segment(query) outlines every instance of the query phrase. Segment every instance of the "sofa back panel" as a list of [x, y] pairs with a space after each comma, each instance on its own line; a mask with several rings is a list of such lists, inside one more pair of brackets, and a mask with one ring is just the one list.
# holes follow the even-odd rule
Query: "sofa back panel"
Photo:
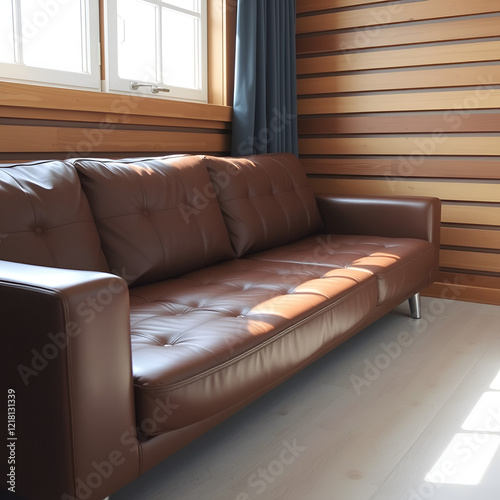
[[294, 241], [319, 230], [322, 224], [315, 198], [310, 188], [304, 171], [298, 159], [294, 155], [285, 153], [250, 156], [243, 158], [230, 158], [204, 157], [217, 193], [218, 198], [235, 252], [239, 256], [255, 251], [262, 250]]
[[120, 275], [131, 285], [145, 284], [175, 276], [234, 256], [222, 216], [213, 191], [209, 175], [201, 157], [183, 155], [159, 158], [120, 160], [74, 160], [94, 215], [104, 251], [112, 272]]
[[24, 164], [6, 165], [0, 166], [0, 259], [28, 264], [63, 268], [109, 272], [89, 205], [74, 167], [61, 161], [44, 161]]

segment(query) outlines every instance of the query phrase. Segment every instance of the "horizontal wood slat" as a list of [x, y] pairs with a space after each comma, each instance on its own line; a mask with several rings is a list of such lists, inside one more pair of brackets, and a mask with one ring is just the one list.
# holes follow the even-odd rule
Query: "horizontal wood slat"
[[63, 152], [90, 155], [100, 152], [119, 151], [126, 153], [138, 151], [175, 152], [189, 153], [194, 152], [205, 152], [228, 151], [230, 147], [230, 136], [223, 134], [176, 132], [164, 132], [110, 129], [95, 129], [60, 127], [10, 126], [0, 125], [0, 134], [2, 142], [0, 149], [3, 153], [13, 152]]
[[444, 201], [462, 201], [473, 202], [480, 200], [486, 203], [500, 203], [500, 184], [494, 183], [457, 181], [451, 182], [416, 180], [378, 179], [346, 179], [310, 178], [309, 183], [315, 193], [335, 193], [359, 195], [380, 195], [389, 196], [393, 195], [412, 196], [426, 196], [437, 197]]
[[339, 134], [373, 134], [426, 133], [430, 131], [448, 133], [477, 133], [481, 132], [493, 133], [498, 131], [500, 120], [500, 112], [489, 112], [472, 114], [463, 119], [458, 112], [454, 114], [435, 113], [431, 114], [399, 114], [395, 115], [383, 114], [374, 114], [349, 116], [335, 115], [323, 117], [319, 116], [308, 118], [299, 118], [298, 123], [299, 135], [305, 136], [310, 135]]
[[500, 231], [496, 230], [484, 230], [464, 228], [457, 228], [443, 227], [441, 230], [441, 245], [450, 246], [465, 247], [491, 249], [496, 249], [500, 248]]
[[489, 18], [483, 18], [452, 21], [447, 20], [426, 25], [425, 27], [409, 30], [407, 26], [395, 27], [382, 27], [364, 28], [360, 30], [346, 32], [325, 34], [318, 34], [314, 36], [298, 37], [297, 42], [297, 53], [301, 55], [364, 49], [436, 42], [443, 42], [494, 37], [499, 35], [498, 27], [500, 23], [500, 19], [496, 16]]
[[458, 157], [452, 159], [444, 158], [426, 158], [413, 161], [406, 157], [396, 158], [392, 157], [334, 158], [321, 158], [315, 157], [307, 158], [301, 160], [307, 174], [355, 176], [369, 176], [382, 177], [386, 176], [392, 179], [399, 177], [482, 179], [500, 180], [500, 159], [493, 160], [482, 158], [465, 159]]
[[455, 274], [444, 271], [439, 271], [438, 276], [438, 282], [445, 284], [451, 284], [463, 286], [469, 285], [475, 287], [482, 288], [495, 287], [500, 290], [500, 277], [489, 276], [463, 273]]
[[441, 250], [440, 255], [440, 265], [442, 268], [470, 270], [493, 273], [500, 273], [500, 254], [496, 254], [483, 252], [472, 252], [448, 250]]
[[299, 78], [297, 82], [298, 95], [312, 95], [393, 90], [427, 89], [438, 88], [454, 88], [470, 86], [479, 89], [483, 86], [488, 88], [493, 85], [500, 85], [500, 65], [482, 65], [471, 67], [459, 67], [412, 70], [398, 70], [375, 72], [370, 72], [369, 77], [366, 73], [358, 74], [340, 75], [329, 77], [311, 77]]
[[367, 70], [400, 68], [463, 63], [471, 63], [491, 61], [497, 60], [500, 52], [500, 41], [485, 41], [487, 42], [464, 43], [460, 45], [460, 50], [453, 44], [388, 50], [362, 51], [358, 53], [345, 53], [341, 55], [311, 57], [306, 59], [297, 59], [297, 74], [302, 75]]
[[463, 205], [451, 205], [444, 203], [442, 206], [442, 221], [446, 223], [480, 225], [488, 225], [500, 227], [500, 206], [485, 206]]
[[299, 139], [299, 146], [302, 154], [337, 155], [406, 155], [410, 156], [437, 155], [490, 156], [500, 156], [500, 137], [457, 136], [423, 137], [416, 136], [404, 137], [382, 137], [358, 137]]
[[468, 284], [455, 284], [443, 283], [438, 280], [421, 294], [428, 297], [447, 298], [445, 299], [457, 300], [480, 303], [495, 305], [500, 305], [500, 289], [491, 286], [481, 287]]
[[313, 12], [316, 11], [353, 6], [357, 6], [371, 4], [380, 4], [395, 1], [393, 0], [297, 0], [297, 13]]
[[498, 12], [499, 8], [497, 0], [423, 0], [404, 4], [396, 3], [370, 8], [329, 13], [297, 18], [297, 34], [318, 32], [362, 27], [439, 19]]
[[152, 116], [125, 114], [108, 113], [60, 110], [18, 107], [8, 106], [0, 106], [0, 118], [34, 121], [39, 120], [78, 123], [94, 123], [97, 128], [101, 124], [117, 124], [171, 127], [222, 130], [231, 130], [231, 122], [219, 121], [201, 120], [185, 118], [171, 118], [167, 116]]
[[484, 109], [500, 109], [500, 89], [492, 88], [441, 92], [389, 93], [378, 95], [361, 95], [323, 98], [301, 99], [298, 102], [299, 115], [317, 115], [341, 113], [395, 112], [408, 111], [432, 111], [441, 110], [445, 111], [462, 110], [468, 112]]

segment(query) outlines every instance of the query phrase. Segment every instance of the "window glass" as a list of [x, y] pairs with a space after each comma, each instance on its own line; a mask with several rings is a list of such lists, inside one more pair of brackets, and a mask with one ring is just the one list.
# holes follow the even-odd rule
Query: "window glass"
[[200, 76], [201, 71], [200, 46], [200, 22], [198, 18], [168, 9], [163, 9], [164, 14], [163, 19], [162, 43], [163, 47], [162, 53], [163, 59], [163, 81], [170, 85], [195, 89], [201, 87]]
[[[125, 79], [140, 80], [149, 80], [156, 81], [156, 43], [157, 21], [157, 7], [152, 4], [138, 0], [119, 0], [117, 16], [118, 58], [118, 76]], [[141, 30], [136, 28], [141, 25]]]
[[0, 0], [0, 62], [15, 63], [14, 40], [13, 20], [12, 13], [12, 5], [10, 1]]
[[200, 13], [200, 1], [198, 0], [163, 0], [163, 3], [171, 6], [175, 6], [180, 8], [185, 9], [199, 13]]
[[24, 0], [20, 1], [22, 29], [22, 45], [23, 63], [28, 66], [50, 69], [77, 72], [88, 72], [87, 58], [82, 43], [85, 39], [85, 23], [82, 17], [82, 2], [74, 0], [62, 3], [54, 2], [53, 9], [42, 8], [42, 4], [48, 7], [49, 3], [44, 4], [38, 0]]

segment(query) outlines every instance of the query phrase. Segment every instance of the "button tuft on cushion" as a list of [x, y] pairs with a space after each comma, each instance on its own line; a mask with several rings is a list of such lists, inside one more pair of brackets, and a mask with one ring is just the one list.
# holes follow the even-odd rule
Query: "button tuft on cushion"
[[[0, 241], [0, 260], [13, 261], [27, 264], [61, 268], [110, 272], [102, 251], [94, 220], [74, 167], [62, 161], [44, 161], [28, 163], [0, 165], [0, 234], [4, 235]], [[37, 237], [43, 234], [43, 238]]]
[[289, 153], [257, 155], [239, 158], [204, 157], [214, 185], [220, 177], [228, 178], [228, 182], [216, 194], [223, 213], [231, 240], [237, 256], [285, 244], [299, 239], [320, 229], [322, 224], [314, 195], [310, 188], [304, 171], [297, 157]]
[[81, 159], [74, 160], [84, 190], [89, 200], [105, 254], [112, 269], [127, 269], [127, 274], [135, 277], [127, 282], [134, 286], [160, 281], [234, 257], [222, 214], [216, 200], [212, 197], [201, 208], [198, 198], [206, 186], [211, 185], [209, 174], [201, 157], [186, 155], [174, 155], [165, 157], [115, 160]]

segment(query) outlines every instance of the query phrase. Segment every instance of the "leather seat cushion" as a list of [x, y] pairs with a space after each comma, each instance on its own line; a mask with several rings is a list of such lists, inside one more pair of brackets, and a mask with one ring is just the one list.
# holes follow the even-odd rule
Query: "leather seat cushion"
[[356, 269], [377, 277], [378, 284], [379, 304], [390, 301], [396, 297], [412, 294], [415, 288], [421, 287], [426, 277], [432, 272], [434, 259], [434, 247], [428, 241], [408, 238], [393, 238], [369, 236], [320, 234], [303, 239], [285, 246], [249, 255], [245, 258], [277, 262], [285, 262], [294, 263], [299, 266], [306, 264], [312, 264], [326, 267], [330, 269]]
[[132, 352], [137, 418], [144, 434], [150, 436], [198, 422], [251, 396], [282, 377], [286, 378], [318, 353], [335, 342], [366, 318], [377, 305], [377, 284], [374, 276], [359, 269], [329, 269], [323, 266], [240, 259], [215, 265], [168, 281], [131, 289], [131, 320]]
[[200, 157], [187, 155], [174, 155], [161, 158], [118, 160], [76, 160], [75, 164], [81, 177], [83, 187], [88, 197], [101, 239], [104, 252], [112, 272], [121, 276], [131, 285], [145, 284], [182, 274], [234, 256], [221, 212], [216, 199], [206, 167]]
[[74, 167], [61, 161], [40, 161], [23, 164], [10, 164], [0, 166], [0, 259], [35, 265], [72, 269], [109, 272], [91, 211], [86, 197], [82, 190], [78, 176]]
[[230, 158], [204, 157], [212, 179], [233, 246], [238, 256], [288, 243], [320, 230], [322, 224], [315, 198], [310, 188], [302, 166], [295, 155], [288, 153], [249, 156], [244, 158]]

